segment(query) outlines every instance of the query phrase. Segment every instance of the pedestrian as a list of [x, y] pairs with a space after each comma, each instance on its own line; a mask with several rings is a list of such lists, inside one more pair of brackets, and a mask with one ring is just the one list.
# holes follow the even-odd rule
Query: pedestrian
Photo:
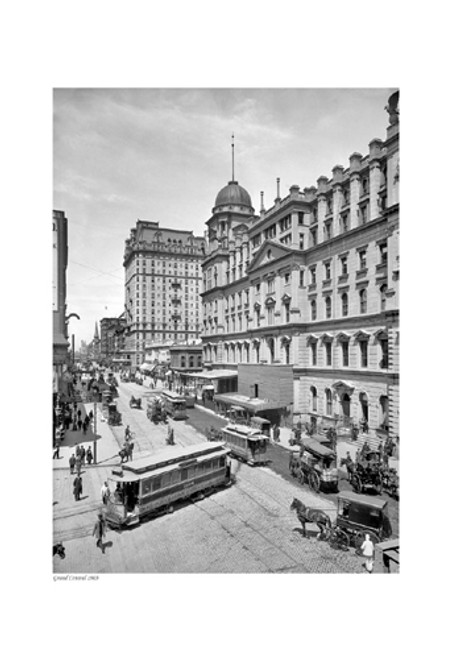
[[73, 474], [76, 462], [75, 456], [76, 455], [72, 454], [69, 459], [70, 474]]
[[79, 501], [83, 490], [82, 483], [82, 478], [78, 473], [73, 482], [73, 490], [75, 501]]
[[129, 444], [129, 459], [131, 460], [133, 459], [133, 455], [134, 443], [130, 441]]
[[80, 477], [82, 464], [81, 460], [81, 457], [82, 456], [78, 455], [75, 460], [75, 466], [78, 477], [79, 475]]
[[82, 423], [81, 414], [78, 418], [78, 423], [77, 421], [78, 429], [80, 432], [82, 429], [83, 421]]
[[83, 422], [82, 428], [83, 430], [83, 434], [86, 435], [87, 429], [86, 418]]
[[125, 440], [127, 440], [131, 437], [131, 433], [129, 425], [128, 424], [125, 430]]
[[93, 534], [97, 539], [96, 546], [100, 548], [103, 554], [105, 553], [105, 548], [103, 542], [103, 538], [106, 534], [106, 523], [103, 518], [102, 513], [98, 513], [98, 519], [94, 525]]
[[365, 540], [361, 546], [361, 550], [362, 554], [365, 558], [365, 567], [368, 573], [372, 573], [373, 569], [374, 557], [374, 545], [370, 538], [369, 534], [365, 534]]
[[76, 457], [82, 456], [81, 455], [81, 445], [77, 444], [75, 452]]
[[351, 431], [352, 442], [353, 441], [357, 441], [358, 437], [358, 429], [356, 425], [353, 425]]
[[86, 453], [86, 460], [90, 466], [93, 460], [93, 454], [90, 446], [87, 450]]
[[80, 420], [82, 415], [82, 414], [81, 410], [78, 410], [77, 412], [77, 416], [78, 420]]
[[105, 481], [101, 489], [101, 495], [103, 504], [106, 505], [109, 499], [111, 494], [107, 481]]
[[89, 416], [90, 422], [93, 422], [94, 416], [94, 414], [92, 410], [89, 412]]
[[347, 451], [345, 460], [345, 464], [347, 472], [348, 481], [350, 482], [353, 470], [354, 464], [349, 451]]
[[53, 455], [53, 459], [55, 459], [55, 456], [58, 460], [60, 458], [59, 453], [61, 443], [59, 437], [57, 437], [55, 443], [55, 447]]
[[86, 451], [84, 446], [82, 444], [80, 452], [81, 463], [83, 466], [85, 465]]

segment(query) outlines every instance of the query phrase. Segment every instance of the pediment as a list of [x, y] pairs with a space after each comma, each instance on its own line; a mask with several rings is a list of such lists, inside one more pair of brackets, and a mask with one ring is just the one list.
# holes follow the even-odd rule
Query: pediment
[[287, 255], [293, 255], [297, 250], [283, 245], [276, 241], [270, 240], [266, 240], [261, 246], [250, 263], [247, 272], [250, 273], [258, 269], [263, 266], [273, 262]]

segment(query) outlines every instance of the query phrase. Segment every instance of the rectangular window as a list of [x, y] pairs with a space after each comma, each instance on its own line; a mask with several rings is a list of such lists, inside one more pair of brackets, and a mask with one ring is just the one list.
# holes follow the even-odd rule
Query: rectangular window
[[304, 285], [304, 270], [300, 270], [300, 287], [303, 287]]
[[325, 271], [325, 279], [328, 280], [331, 278], [331, 266], [330, 262], [329, 262], [324, 265]]
[[386, 242], [379, 245], [380, 255], [380, 264], [382, 265], [386, 265], [387, 263], [388, 253], [387, 248], [387, 244]]
[[361, 367], [366, 368], [368, 365], [368, 342], [366, 341], [360, 341], [361, 364]]
[[341, 274], [344, 275], [348, 274], [348, 263], [347, 256], [342, 256], [344, 257], [340, 257], [341, 265]]
[[366, 260], [367, 254], [366, 250], [363, 250], [359, 252], [359, 268], [362, 269], [366, 269], [367, 265], [367, 261]]
[[343, 341], [342, 344], [342, 352], [343, 366], [345, 367], [349, 366], [349, 342], [347, 341]]
[[312, 365], [315, 366], [316, 366], [317, 362], [317, 345], [316, 341], [311, 343], [311, 357]]
[[326, 358], [326, 365], [331, 367], [332, 363], [332, 343], [328, 340], [325, 344]]
[[311, 283], [312, 285], [316, 284], [316, 267], [312, 267], [311, 269], [310, 267], [310, 275]]

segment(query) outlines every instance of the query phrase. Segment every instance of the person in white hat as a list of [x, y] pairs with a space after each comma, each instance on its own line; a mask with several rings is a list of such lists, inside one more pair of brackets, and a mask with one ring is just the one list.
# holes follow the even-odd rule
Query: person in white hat
[[362, 543], [361, 548], [362, 555], [365, 557], [365, 567], [368, 573], [370, 573], [373, 571], [374, 553], [374, 545], [370, 538], [369, 534], [365, 534], [365, 541]]

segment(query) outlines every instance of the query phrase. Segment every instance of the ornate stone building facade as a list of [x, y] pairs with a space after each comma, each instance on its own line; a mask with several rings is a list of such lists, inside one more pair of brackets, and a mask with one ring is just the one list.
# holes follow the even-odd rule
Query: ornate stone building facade
[[192, 231], [160, 228], [158, 222], [138, 220], [135, 228], [131, 229], [130, 236], [126, 241], [123, 265], [125, 269], [125, 314], [128, 331], [124, 353], [129, 356], [132, 368], [136, 368], [145, 361], [145, 354], [155, 342], [159, 343], [169, 340], [189, 341], [199, 337], [201, 328], [201, 304], [199, 295], [201, 283], [201, 262], [205, 255], [205, 238], [194, 236]]
[[[399, 383], [399, 148], [398, 97], [395, 93], [389, 100], [390, 123], [385, 140], [373, 139], [365, 156], [353, 152], [346, 168], [338, 164], [333, 168], [331, 177], [320, 176], [315, 187], [291, 186], [286, 197], [280, 198], [279, 189], [273, 207], [264, 211], [262, 192], [260, 216], [255, 214], [249, 194], [234, 180], [219, 192], [209, 221], [207, 255], [203, 263], [203, 331], [204, 363], [215, 367], [234, 368], [248, 364], [260, 364], [262, 383], [270, 380], [275, 387], [278, 365], [292, 365], [292, 398], [286, 401], [290, 419], [302, 417], [312, 422], [346, 426], [360, 422], [374, 436], [399, 435]], [[252, 384], [245, 377], [248, 396], [253, 394]]]

